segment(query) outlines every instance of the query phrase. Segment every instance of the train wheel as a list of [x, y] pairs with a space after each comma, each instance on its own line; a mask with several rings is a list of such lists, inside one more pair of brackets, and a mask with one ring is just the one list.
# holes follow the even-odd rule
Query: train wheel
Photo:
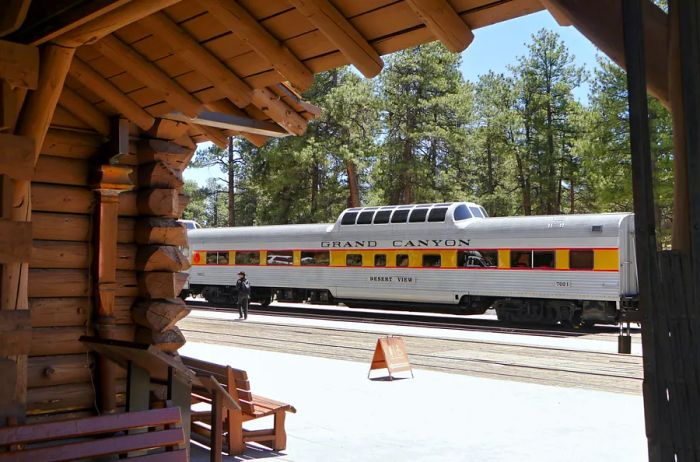
[[265, 307], [269, 306], [272, 301], [272, 296], [268, 296], [261, 300], [260, 303], [261, 307]]

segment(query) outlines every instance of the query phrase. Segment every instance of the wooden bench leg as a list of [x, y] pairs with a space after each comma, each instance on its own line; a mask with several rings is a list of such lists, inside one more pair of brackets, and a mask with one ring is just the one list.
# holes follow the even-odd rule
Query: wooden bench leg
[[241, 413], [228, 410], [228, 432], [227, 439], [230, 455], [239, 455], [245, 453], [245, 444], [243, 440], [243, 421]]
[[285, 422], [286, 412], [284, 411], [278, 412], [275, 413], [274, 422], [274, 436], [273, 449], [277, 451], [286, 449], [286, 439]]
[[219, 392], [218, 392], [213, 395], [211, 410], [211, 417], [210, 456], [210, 462], [222, 462], [223, 436], [223, 420], [224, 414], [222, 404], [222, 398]]

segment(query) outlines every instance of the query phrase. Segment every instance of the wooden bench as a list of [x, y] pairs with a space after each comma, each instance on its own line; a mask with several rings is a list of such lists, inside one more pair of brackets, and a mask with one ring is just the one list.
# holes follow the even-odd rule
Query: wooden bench
[[[25, 462], [58, 462], [118, 455], [123, 458], [131, 453], [137, 453], [125, 460], [132, 462], [184, 462], [188, 460], [184, 434], [181, 424], [181, 414], [178, 406], [160, 409], [107, 415], [55, 422], [0, 428], [0, 461]], [[156, 454], [147, 451], [161, 449]]]
[[[240, 409], [234, 409], [234, 406], [227, 406], [221, 399], [218, 406], [213, 405], [215, 396], [210, 392], [211, 388], [194, 387], [192, 391], [192, 404], [205, 403], [210, 404], [210, 409], [202, 411], [193, 408], [191, 418], [191, 428], [193, 432], [206, 436], [214, 443], [215, 439], [220, 436], [209, 430], [216, 427], [218, 422], [213, 422], [212, 413], [223, 421], [223, 432], [230, 454], [239, 455], [245, 452], [245, 442], [256, 442], [277, 451], [286, 449], [286, 433], [284, 425], [286, 412], [296, 413], [296, 409], [291, 405], [253, 394], [250, 385], [246, 371], [233, 368], [188, 357], [182, 356], [183, 363], [200, 377], [210, 377], [216, 382], [220, 382], [222, 387]], [[274, 424], [272, 428], [260, 430], [246, 430], [242, 427], [244, 422], [266, 417], [274, 416]]]

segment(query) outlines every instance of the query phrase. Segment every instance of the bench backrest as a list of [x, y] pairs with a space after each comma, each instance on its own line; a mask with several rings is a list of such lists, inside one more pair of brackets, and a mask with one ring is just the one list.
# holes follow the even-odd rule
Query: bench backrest
[[[178, 406], [161, 409], [90, 417], [73, 420], [0, 428], [0, 450], [7, 450], [14, 445], [24, 445], [28, 447], [0, 453], [0, 461], [26, 462], [59, 462], [121, 454], [158, 448], [165, 448], [167, 452], [151, 454], [139, 454], [134, 460], [151, 462], [170, 461], [186, 461], [185, 437], [181, 426], [181, 414]], [[59, 440], [74, 440], [60, 443]], [[130, 431], [117, 435], [113, 433]], [[97, 439], [85, 439], [99, 436]]]
[[246, 371], [189, 357], [181, 356], [184, 364], [198, 374], [203, 375], [212, 375], [218, 381], [225, 386], [230, 396], [237, 401], [240, 406], [243, 413], [248, 414], [254, 414], [255, 410], [250, 384]]

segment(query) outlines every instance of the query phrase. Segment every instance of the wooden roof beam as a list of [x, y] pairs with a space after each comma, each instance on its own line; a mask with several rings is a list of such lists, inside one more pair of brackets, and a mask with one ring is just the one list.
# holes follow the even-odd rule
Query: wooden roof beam
[[204, 127], [212, 127], [240, 132], [273, 137], [283, 137], [288, 136], [288, 133], [278, 125], [245, 117], [216, 112], [204, 111], [193, 118], [181, 113], [172, 113], [162, 116], [172, 120], [177, 120], [195, 124]]
[[540, 0], [542, 4], [549, 12], [558, 24], [563, 27], [571, 26], [572, 23], [565, 13], [561, 10], [557, 3], [553, 2], [549, 0]]
[[452, 7], [447, 0], [405, 0], [408, 4], [421, 19], [430, 31], [452, 52], [460, 52], [466, 49], [470, 45], [474, 38], [472, 31]]
[[[624, 68], [625, 62], [623, 36], [623, 24], [621, 2], [605, 0], [546, 0], [555, 8], [585, 36], [615, 62]], [[643, 4], [644, 10], [644, 38], [646, 49], [646, 65], [647, 83], [650, 93], [657, 97], [669, 109], [670, 103], [668, 79], [668, 45], [669, 29], [667, 15], [649, 0], [645, 0]]]
[[143, 109], [134, 101], [87, 64], [76, 57], [73, 61], [70, 71], [70, 75], [101, 97], [117, 111], [129, 119], [135, 124], [145, 131], [149, 130], [154, 124], [155, 118], [148, 113]]
[[53, 39], [54, 42], [67, 47], [77, 47], [95, 42], [119, 29], [154, 13], [177, 3], [182, 0], [132, 0], [132, 1], [120, 7], [98, 17], [80, 26], [66, 32]]
[[282, 101], [275, 97], [271, 97], [268, 89], [252, 89], [214, 55], [201, 45], [163, 13], [157, 13], [140, 21], [165, 43], [172, 47], [173, 51], [192, 64], [204, 75], [230, 100], [240, 107], [244, 107], [251, 103], [258, 107], [269, 117], [291, 133], [299, 135], [305, 131], [307, 124], [306, 120], [300, 116], [295, 111]]
[[0, 37], [5, 36], [17, 30], [21, 26], [25, 19], [30, 6], [31, 0], [4, 0], [4, 6], [3, 4], [4, 11], [2, 15], [0, 15]]
[[99, 133], [104, 136], [110, 135], [110, 123], [108, 117], [100, 111], [91, 103], [74, 91], [65, 85], [59, 100], [59, 104], [77, 118], [93, 128]]
[[34, 162], [36, 163], [57, 104], [76, 49], [52, 45], [48, 45], [41, 51], [38, 84], [36, 90], [30, 93], [23, 107], [17, 124], [16, 135], [31, 137], [35, 143], [35, 155]]
[[177, 110], [183, 112], [191, 117], [197, 115], [202, 108], [202, 103], [183, 88], [168, 75], [133, 49], [114, 36], [110, 35], [102, 39], [94, 45], [103, 55], [119, 66], [146, 86], [164, 95], [165, 99]]
[[239, 38], [263, 58], [268, 61], [275, 70], [296, 87], [303, 91], [309, 88], [313, 82], [313, 74], [291, 51], [274, 37], [246, 10], [234, 0], [197, 0], [203, 7], [209, 11], [214, 18], [226, 26]]
[[326, 36], [357, 69], [367, 78], [375, 77], [382, 70], [384, 63], [377, 52], [335, 6], [327, 0], [288, 0], [292, 5]]

